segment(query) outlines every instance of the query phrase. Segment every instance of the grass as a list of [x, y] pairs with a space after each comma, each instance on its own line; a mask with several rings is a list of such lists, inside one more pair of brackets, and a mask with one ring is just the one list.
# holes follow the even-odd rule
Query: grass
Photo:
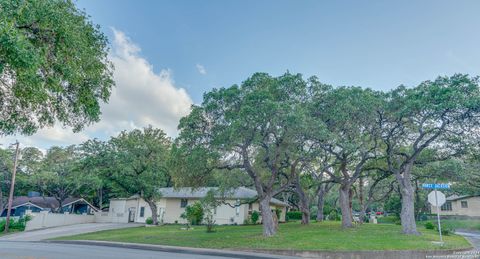
[[442, 249], [469, 248], [470, 244], [461, 236], [453, 235], [444, 237], [445, 245], [441, 248], [430, 241], [437, 241], [438, 237], [436, 231], [419, 228], [423, 235], [418, 236], [411, 236], [401, 235], [401, 226], [389, 224], [364, 224], [352, 229], [342, 230], [339, 222], [333, 222], [313, 223], [307, 227], [295, 222], [291, 223], [281, 224], [277, 235], [270, 238], [262, 237], [262, 229], [261, 225], [249, 226], [218, 226], [215, 233], [206, 233], [204, 226], [198, 226], [193, 230], [181, 230], [179, 225], [169, 225], [157, 227], [143, 227], [104, 231], [67, 237], [57, 238], [61, 240], [97, 240], [178, 246], [208, 248], [227, 249], [286, 249], [309, 250], [404, 250], [423, 250]]
[[[454, 229], [466, 229], [480, 231], [480, 220], [469, 220], [449, 219], [442, 219], [441, 222], [442, 228]], [[435, 225], [437, 225], [437, 221], [435, 220], [430, 220], [427, 222], [430, 222]], [[422, 222], [422, 226], [425, 226], [424, 225], [427, 221]]]

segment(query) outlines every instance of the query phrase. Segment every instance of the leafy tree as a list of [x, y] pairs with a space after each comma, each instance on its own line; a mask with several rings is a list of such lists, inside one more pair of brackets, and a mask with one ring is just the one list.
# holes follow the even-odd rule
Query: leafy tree
[[316, 140], [322, 152], [326, 152], [334, 159], [326, 160], [327, 164], [330, 160], [334, 161], [329, 165], [324, 165], [322, 170], [328, 174], [332, 181], [340, 184], [339, 193], [339, 200], [342, 217], [342, 227], [346, 228], [353, 227], [351, 210], [352, 186], [358, 179], [364, 171], [364, 167], [368, 161], [376, 158], [378, 151], [378, 136], [380, 132], [377, 116], [377, 109], [383, 105], [382, 100], [379, 93], [369, 89], [364, 89], [357, 87], [342, 87], [334, 89], [330, 89], [315, 95], [312, 101], [312, 115], [319, 125], [324, 125], [328, 128], [328, 133], [321, 132]]
[[0, 6], [0, 135], [7, 135], [19, 132], [23, 134], [32, 134], [39, 128], [52, 125], [57, 121], [72, 127], [77, 132], [86, 125], [99, 120], [100, 112], [100, 102], [108, 100], [113, 83], [112, 76], [112, 64], [107, 59], [108, 52], [107, 37], [89, 19], [87, 15], [76, 7], [72, 1], [44, 0], [40, 1], [32, 0], [1, 0]]
[[88, 192], [88, 188], [93, 181], [91, 177], [80, 170], [78, 166], [79, 156], [78, 148], [72, 145], [64, 148], [55, 146], [50, 148], [42, 162], [42, 165], [39, 171], [30, 175], [30, 179], [34, 185], [43, 193], [56, 199], [59, 204], [59, 208], [57, 212], [63, 213], [63, 204], [66, 198], [76, 196], [83, 196], [84, 193]]
[[384, 111], [379, 112], [382, 129], [382, 140], [385, 146], [386, 171], [394, 175], [400, 187], [402, 200], [401, 221], [403, 233], [408, 234], [417, 234], [414, 211], [414, 189], [412, 185], [412, 170], [419, 156], [429, 147], [433, 147], [442, 152], [453, 154], [457, 152], [457, 148], [462, 148], [462, 144], [474, 134], [473, 126], [478, 123], [478, 113], [480, 109], [480, 93], [478, 83], [478, 78], [472, 78], [466, 75], [458, 74], [450, 77], [440, 77], [433, 81], [425, 81], [415, 88], [398, 87], [386, 95], [387, 104]]
[[106, 158], [110, 160], [105, 169], [110, 173], [105, 176], [123, 189], [127, 194], [132, 195], [139, 194], [148, 204], [152, 212], [153, 225], [158, 225], [158, 212], [156, 203], [161, 196], [158, 188], [171, 186], [171, 182], [168, 165], [171, 144], [170, 140], [162, 130], [148, 126], [142, 130], [136, 129], [129, 132], [124, 131], [116, 137], [112, 137], [108, 144], [108, 153]]
[[182, 119], [179, 126], [181, 131], [175, 150], [175, 157], [176, 163], [175, 178], [179, 184], [194, 186], [202, 185], [211, 173], [215, 170], [227, 170], [240, 169], [251, 178], [257, 191], [262, 215], [264, 236], [272, 236], [277, 232], [270, 206], [270, 201], [272, 197], [290, 187], [295, 175], [301, 167], [303, 158], [300, 151], [305, 147], [304, 133], [308, 121], [303, 106], [308, 82], [304, 81], [300, 75], [286, 74], [276, 78], [258, 72], [239, 86], [235, 85], [228, 88], [215, 89], [204, 96], [204, 100], [201, 106], [194, 106], [190, 115]]

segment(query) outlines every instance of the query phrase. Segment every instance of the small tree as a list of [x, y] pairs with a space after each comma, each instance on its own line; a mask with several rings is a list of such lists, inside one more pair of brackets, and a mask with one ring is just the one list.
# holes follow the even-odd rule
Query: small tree
[[181, 215], [182, 218], [187, 220], [187, 226], [188, 224], [195, 225], [200, 225], [202, 222], [204, 215], [204, 211], [201, 203], [200, 202], [196, 202], [192, 205], [190, 205], [185, 208], [185, 212]]
[[256, 224], [258, 222], [259, 218], [260, 215], [258, 211], [253, 211], [251, 216], [251, 220], [253, 224]]
[[214, 220], [214, 216], [216, 208], [220, 205], [220, 202], [215, 198], [215, 194], [213, 190], [209, 190], [206, 195], [201, 201], [202, 206], [204, 214], [204, 222], [207, 228], [207, 233], [214, 232], [214, 228], [216, 221]]

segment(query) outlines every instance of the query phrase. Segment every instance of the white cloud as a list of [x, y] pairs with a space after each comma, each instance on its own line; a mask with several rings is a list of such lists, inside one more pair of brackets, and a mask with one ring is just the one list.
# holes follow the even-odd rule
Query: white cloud
[[[151, 64], [144, 58], [139, 55], [141, 49], [136, 45], [121, 31], [113, 29], [114, 37], [113, 49], [110, 58], [115, 67], [114, 76], [116, 86], [112, 92], [109, 102], [101, 106], [102, 116], [100, 122], [88, 127], [80, 133], [73, 133], [70, 128], [64, 128], [57, 126], [40, 130], [34, 135], [27, 137], [18, 137], [19, 141], [26, 145], [46, 148], [52, 145], [62, 145], [77, 144], [94, 137], [104, 139], [117, 134], [123, 130], [129, 130], [146, 126], [150, 124], [164, 130], [168, 135], [173, 137], [177, 135], [177, 127], [179, 119], [189, 113], [192, 101], [185, 89], [175, 86], [171, 70], [163, 69], [159, 73], [155, 73]], [[15, 138], [14, 137], [0, 138], [0, 143], [7, 143]]]
[[204, 66], [200, 64], [196, 64], [196, 66], [197, 70], [200, 74], [205, 75], [207, 74], [207, 72]]

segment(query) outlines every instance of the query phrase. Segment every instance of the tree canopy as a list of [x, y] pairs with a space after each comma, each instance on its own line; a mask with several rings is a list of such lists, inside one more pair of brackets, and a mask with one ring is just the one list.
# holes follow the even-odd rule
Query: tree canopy
[[107, 38], [85, 13], [77, 8], [72, 1], [47, 0], [43, 1], [28, 0], [22, 1], [5, 0], [0, 3], [0, 135], [8, 135], [16, 133], [32, 134], [39, 128], [53, 125], [57, 120], [66, 126], [72, 126], [74, 131], [78, 131], [90, 123], [98, 121], [100, 117], [100, 103], [108, 100], [113, 85], [112, 74], [112, 64], [107, 60], [108, 50]]

